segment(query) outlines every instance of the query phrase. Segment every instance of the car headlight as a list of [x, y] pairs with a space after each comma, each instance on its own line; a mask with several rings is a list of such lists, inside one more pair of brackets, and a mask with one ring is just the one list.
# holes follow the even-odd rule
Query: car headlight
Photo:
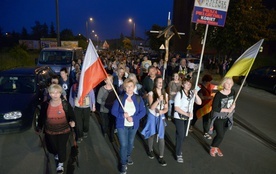
[[12, 112], [11, 112], [4, 114], [4, 119], [8, 120], [17, 119], [22, 117], [22, 113], [19, 111], [14, 111]]

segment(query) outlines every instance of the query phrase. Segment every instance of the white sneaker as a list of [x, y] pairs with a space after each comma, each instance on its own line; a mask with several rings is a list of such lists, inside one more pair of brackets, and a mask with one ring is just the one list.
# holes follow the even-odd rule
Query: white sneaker
[[210, 135], [207, 133], [205, 133], [204, 136], [204, 138], [211, 140], [212, 139], [211, 135]]
[[183, 163], [184, 161], [182, 157], [183, 156], [177, 156], [177, 162], [179, 163]]
[[63, 174], [64, 170], [63, 166], [59, 165], [56, 170], [58, 174]]

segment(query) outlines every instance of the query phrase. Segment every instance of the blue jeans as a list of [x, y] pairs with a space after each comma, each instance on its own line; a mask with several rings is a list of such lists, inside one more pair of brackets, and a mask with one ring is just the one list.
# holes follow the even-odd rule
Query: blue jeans
[[136, 128], [135, 130], [133, 126], [131, 127], [117, 128], [118, 133], [117, 134], [119, 138], [120, 144], [120, 153], [121, 163], [122, 165], [126, 165], [127, 163], [127, 157], [130, 156], [133, 149], [134, 140], [137, 130]]

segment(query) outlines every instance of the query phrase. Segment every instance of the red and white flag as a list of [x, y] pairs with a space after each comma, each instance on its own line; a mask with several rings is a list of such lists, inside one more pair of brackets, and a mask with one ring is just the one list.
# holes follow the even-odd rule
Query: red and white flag
[[94, 88], [102, 81], [107, 78], [107, 74], [97, 53], [97, 51], [94, 46], [91, 40], [89, 38], [89, 43], [87, 49], [84, 59], [82, 67], [80, 79], [78, 92], [79, 104], [82, 104], [83, 102], [84, 97]]

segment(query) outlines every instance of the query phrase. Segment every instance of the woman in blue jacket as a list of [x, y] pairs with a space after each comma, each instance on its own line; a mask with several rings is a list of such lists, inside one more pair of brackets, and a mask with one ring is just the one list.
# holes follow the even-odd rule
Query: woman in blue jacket
[[124, 81], [123, 85], [125, 92], [120, 98], [123, 106], [124, 108], [121, 107], [118, 100], [115, 101], [111, 111], [112, 115], [116, 117], [116, 127], [118, 132], [117, 134], [119, 138], [120, 144], [120, 158], [121, 166], [120, 173], [125, 174], [127, 169], [127, 164], [132, 166], [133, 162], [131, 158], [131, 154], [133, 147], [134, 140], [139, 124], [140, 119], [145, 116], [146, 112], [146, 110], [144, 102], [140, 96], [135, 94], [134, 95], [135, 82], [128, 78]]

